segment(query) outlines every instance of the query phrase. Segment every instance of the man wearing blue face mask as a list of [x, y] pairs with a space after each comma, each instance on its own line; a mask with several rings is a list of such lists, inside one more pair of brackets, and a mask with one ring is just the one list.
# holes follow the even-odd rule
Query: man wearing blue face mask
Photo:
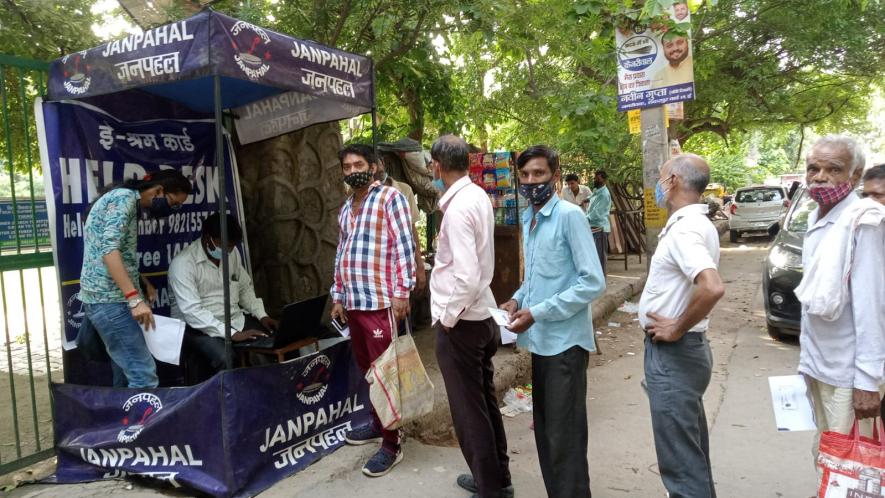
[[531, 203], [522, 216], [525, 265], [525, 279], [511, 300], [499, 306], [510, 313], [510, 330], [519, 334], [518, 345], [532, 352], [533, 416], [539, 460], [548, 498], [590, 498], [588, 456], [588, 427], [586, 401], [588, 353], [595, 350], [590, 303], [604, 292], [605, 281], [589, 225], [581, 208], [560, 199], [552, 187], [560, 181], [559, 157], [549, 146], [532, 146], [521, 154], [517, 161], [521, 194]]
[[[206, 218], [203, 223], [202, 236], [176, 255], [169, 267], [168, 282], [174, 297], [171, 304], [171, 315], [186, 322], [187, 326], [184, 338], [184, 348], [195, 353], [207, 361], [213, 373], [224, 369], [226, 364], [224, 312], [223, 277], [220, 261], [222, 257], [220, 216], [216, 213]], [[227, 249], [229, 254], [231, 339], [236, 342], [245, 341], [266, 336], [277, 328], [278, 323], [266, 313], [262, 300], [256, 297], [249, 272], [244, 268], [236, 245], [242, 241], [243, 233], [235, 218], [227, 214], [226, 219], [229, 245]]]
[[711, 468], [708, 431], [702, 399], [712, 374], [712, 355], [706, 334], [711, 310], [724, 294], [724, 287], [718, 273], [719, 251], [719, 234], [707, 216], [707, 205], [701, 202], [701, 196], [709, 182], [710, 170], [705, 160], [693, 154], [680, 154], [661, 166], [655, 195], [657, 204], [668, 209], [670, 215], [650, 264], [649, 275], [639, 303], [639, 324], [646, 333], [644, 358], [645, 384], [650, 406], [655, 446], [661, 478], [670, 497], [716, 498]]

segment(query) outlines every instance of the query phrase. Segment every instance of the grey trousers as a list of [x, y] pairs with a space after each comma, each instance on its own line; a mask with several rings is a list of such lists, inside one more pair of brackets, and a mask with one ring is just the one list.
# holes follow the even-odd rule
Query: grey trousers
[[702, 397], [710, 381], [712, 370], [712, 353], [705, 333], [689, 333], [674, 343], [654, 343], [646, 336], [644, 358], [646, 387], [650, 405], [656, 453], [661, 477], [670, 498], [715, 498], [716, 494], [711, 469], [708, 431]]
[[588, 423], [586, 407], [588, 352], [579, 346], [575, 346], [554, 356], [532, 355], [533, 409], [535, 437], [539, 460], [548, 498], [590, 498], [588, 455]]
[[610, 234], [600, 231], [592, 234], [602, 270], [604, 275], [607, 275], [607, 264], [608, 242], [608, 235]]

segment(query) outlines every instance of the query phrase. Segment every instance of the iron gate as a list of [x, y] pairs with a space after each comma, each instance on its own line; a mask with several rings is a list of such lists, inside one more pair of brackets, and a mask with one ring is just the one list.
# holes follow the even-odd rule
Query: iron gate
[[48, 389], [54, 375], [61, 379], [61, 343], [58, 284], [54, 267], [43, 190], [33, 106], [35, 97], [45, 94], [48, 63], [0, 54], [0, 123], [2, 127], [0, 138], [0, 205], [0, 321], [3, 327], [3, 342], [0, 351], [0, 476], [53, 455], [51, 398]]

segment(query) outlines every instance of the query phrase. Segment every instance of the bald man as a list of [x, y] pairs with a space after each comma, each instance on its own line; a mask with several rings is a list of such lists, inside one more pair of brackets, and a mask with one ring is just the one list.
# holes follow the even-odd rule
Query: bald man
[[719, 234], [707, 216], [708, 206], [699, 201], [710, 179], [709, 165], [700, 157], [692, 154], [681, 154], [663, 165], [660, 170], [660, 179], [656, 186], [656, 203], [671, 213], [659, 237], [659, 244], [651, 260], [649, 275], [639, 304], [639, 321], [646, 334], [644, 359], [645, 383], [651, 410], [655, 446], [661, 478], [670, 497], [712, 498], [716, 496], [710, 461], [709, 441], [703, 399], [712, 371], [712, 355], [706, 333], [709, 321], [708, 316], [725, 291], [718, 272], [719, 254]]

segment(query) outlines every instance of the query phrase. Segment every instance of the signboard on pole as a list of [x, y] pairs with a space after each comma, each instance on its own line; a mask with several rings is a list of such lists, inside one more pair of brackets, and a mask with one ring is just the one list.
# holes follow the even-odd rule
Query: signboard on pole
[[640, 134], [641, 130], [641, 111], [638, 109], [627, 111], [629, 130], [629, 134]]
[[668, 103], [694, 100], [695, 90], [694, 86], [692, 46], [690, 35], [690, 14], [684, 2], [677, 2], [669, 10], [670, 16], [680, 28], [684, 27], [688, 34], [669, 30], [666, 25], [655, 30], [648, 26], [638, 25], [631, 28], [618, 27], [615, 31], [618, 65], [618, 111], [622, 111], [660, 106]]

